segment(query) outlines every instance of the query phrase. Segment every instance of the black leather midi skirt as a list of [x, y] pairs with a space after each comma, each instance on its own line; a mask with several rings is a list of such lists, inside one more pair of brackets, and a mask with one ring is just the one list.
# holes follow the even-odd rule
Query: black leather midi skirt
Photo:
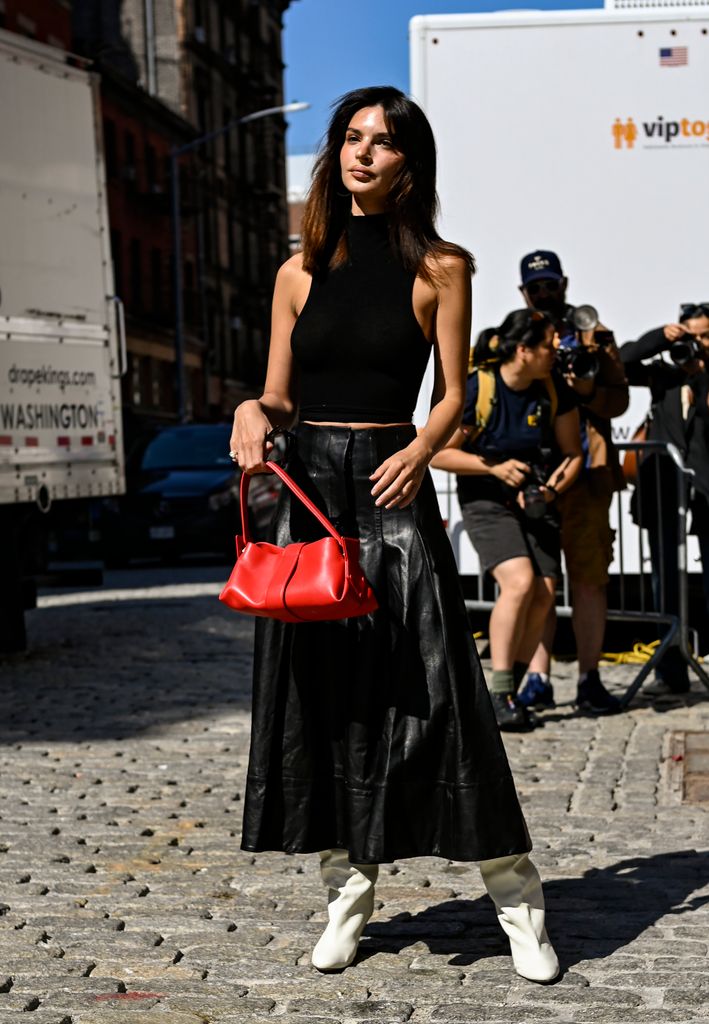
[[[380, 863], [402, 858], [434, 855], [457, 860], [484, 860], [528, 851], [531, 845], [467, 620], [452, 550], [445, 532], [431, 478], [428, 473], [413, 504], [401, 510], [376, 508], [369, 475], [390, 455], [406, 446], [416, 434], [413, 426], [358, 429], [305, 425], [297, 427], [296, 442], [285, 463], [290, 473], [343, 534], [360, 538], [362, 567], [377, 596], [380, 608], [368, 616], [333, 622], [292, 624], [260, 618], [256, 623], [252, 731], [245, 803], [242, 849], [306, 853], [331, 848], [347, 848], [353, 863]], [[276, 543], [315, 539], [324, 534], [314, 517], [283, 487], [272, 528]]]

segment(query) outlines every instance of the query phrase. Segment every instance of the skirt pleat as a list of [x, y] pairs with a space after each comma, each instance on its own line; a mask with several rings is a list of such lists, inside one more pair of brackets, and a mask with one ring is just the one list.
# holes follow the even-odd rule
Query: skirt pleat
[[[531, 845], [469, 627], [452, 551], [442, 523], [433, 484], [428, 474], [414, 502], [405, 509], [382, 510], [375, 506], [369, 476], [388, 456], [408, 445], [416, 433], [413, 427], [354, 429], [300, 425], [286, 468], [344, 535], [359, 537], [361, 565], [378, 598], [379, 610], [367, 616], [335, 622], [292, 624], [262, 618], [256, 621], [252, 732], [241, 847], [248, 851], [277, 850], [299, 854], [337, 847], [347, 849], [353, 863], [380, 863], [408, 857], [433, 855], [458, 860], [481, 860], [529, 851]], [[284, 487], [271, 530], [275, 543], [317, 539], [323, 528]]]

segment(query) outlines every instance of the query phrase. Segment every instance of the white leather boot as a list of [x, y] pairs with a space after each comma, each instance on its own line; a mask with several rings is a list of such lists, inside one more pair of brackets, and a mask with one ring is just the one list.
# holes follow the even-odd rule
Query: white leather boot
[[374, 887], [378, 874], [378, 865], [354, 865], [350, 863], [347, 850], [332, 849], [320, 852], [322, 878], [329, 891], [328, 914], [329, 922], [323, 934], [314, 948], [311, 958], [312, 964], [320, 971], [340, 970], [348, 966], [354, 959], [362, 932], [374, 909]]
[[546, 982], [553, 980], [559, 974], [559, 962], [546, 932], [544, 901], [540, 876], [526, 853], [480, 862], [479, 866], [485, 886], [495, 905], [500, 924], [509, 938], [513, 963], [518, 974], [531, 981]]

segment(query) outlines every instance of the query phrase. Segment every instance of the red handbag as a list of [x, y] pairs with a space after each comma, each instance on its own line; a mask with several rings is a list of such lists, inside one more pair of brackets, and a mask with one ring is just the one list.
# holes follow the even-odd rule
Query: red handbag
[[247, 500], [250, 476], [244, 472], [241, 477], [240, 494], [242, 533], [236, 537], [236, 563], [219, 599], [234, 610], [253, 615], [293, 622], [335, 620], [368, 614], [378, 608], [377, 600], [359, 565], [359, 540], [342, 536], [279, 464], [268, 461], [267, 466], [313, 514], [330, 535], [314, 542], [288, 544], [284, 547], [264, 542], [254, 542], [249, 534]]

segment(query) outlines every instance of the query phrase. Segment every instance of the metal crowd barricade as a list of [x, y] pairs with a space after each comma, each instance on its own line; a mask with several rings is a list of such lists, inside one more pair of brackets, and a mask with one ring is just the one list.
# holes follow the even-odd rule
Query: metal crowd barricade
[[[631, 527], [635, 533], [638, 578], [636, 588], [630, 587], [630, 576], [626, 571], [630, 542], [621, 504], [623, 492], [617, 492], [614, 499], [617, 523], [618, 607], [610, 607], [606, 616], [609, 621], [653, 623], [665, 632], [649, 660], [643, 664], [621, 698], [621, 706], [626, 707], [670, 648], [676, 646], [689, 667], [709, 691], [709, 676], [690, 649], [687, 546], [688, 542], [688, 509], [693, 471], [685, 466], [681, 453], [674, 445], [661, 442], [621, 442], [616, 446], [620, 452], [636, 452], [638, 471], [635, 484], [637, 491], [636, 520]], [[677, 490], [677, 529], [676, 548], [677, 570], [676, 609], [668, 609], [669, 581], [667, 577], [668, 554], [665, 549], [667, 537], [663, 522], [662, 479], [663, 455], [675, 469]], [[646, 599], [648, 527], [656, 530], [655, 555], [653, 559], [653, 605], [660, 606], [650, 608]], [[647, 463], [652, 469], [653, 509], [654, 519], [652, 524], [644, 522], [644, 510], [648, 509], [648, 471], [640, 472], [640, 464], [651, 455], [657, 456]], [[477, 598], [466, 600], [468, 610], [489, 611], [494, 607], [494, 602], [483, 597], [483, 580], [478, 572]], [[561, 589], [562, 600], [556, 607], [557, 616], [571, 617], [572, 613], [568, 578], [564, 576]], [[633, 607], [632, 589], [638, 592], [637, 607]], [[449, 490], [448, 505], [450, 517], [452, 494]]]

